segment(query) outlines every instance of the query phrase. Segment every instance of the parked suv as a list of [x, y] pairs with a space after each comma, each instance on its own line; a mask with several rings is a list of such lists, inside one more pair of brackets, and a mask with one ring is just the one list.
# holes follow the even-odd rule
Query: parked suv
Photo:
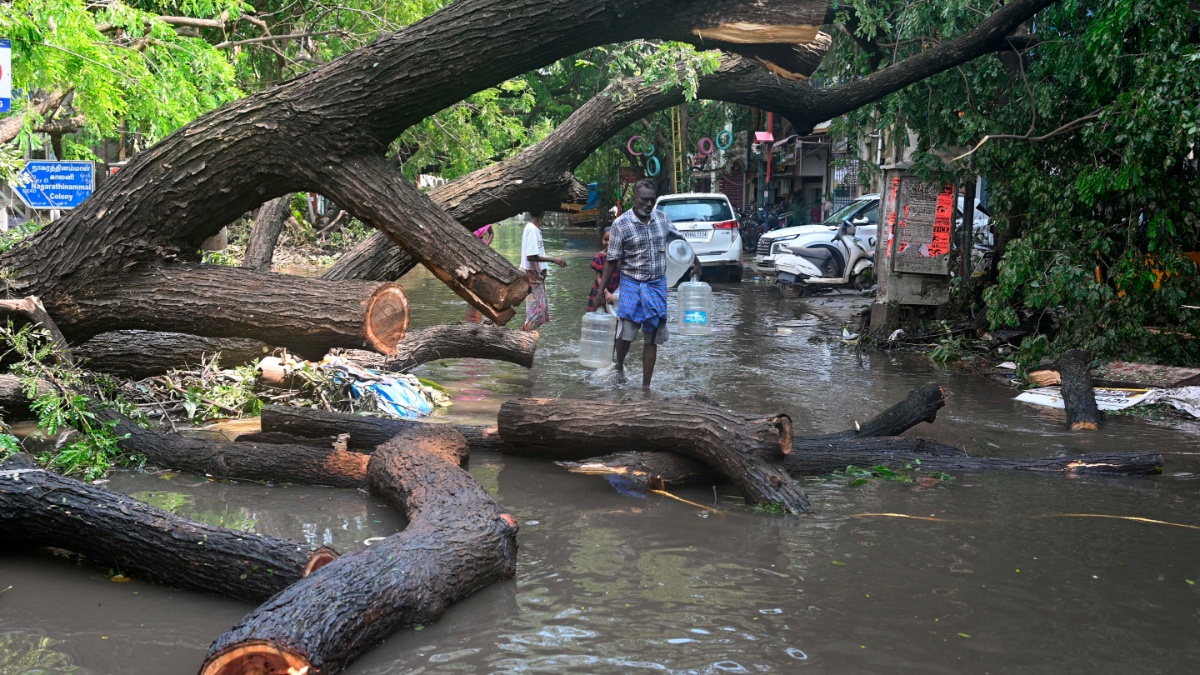
[[725, 194], [713, 193], [684, 193], [663, 196], [658, 199], [656, 208], [663, 210], [676, 228], [697, 254], [703, 268], [715, 271], [725, 280], [740, 281], [742, 277], [742, 247], [739, 227], [731, 204]]
[[775, 276], [775, 256], [781, 253], [791, 254], [789, 247], [809, 242], [797, 240], [829, 241], [843, 220], [849, 219], [856, 229], [855, 238], [868, 253], [873, 253], [876, 243], [880, 206], [880, 195], [873, 194], [863, 196], [837, 211], [819, 224], [790, 227], [766, 233], [759, 239], [755, 259], [755, 272], [764, 276]]

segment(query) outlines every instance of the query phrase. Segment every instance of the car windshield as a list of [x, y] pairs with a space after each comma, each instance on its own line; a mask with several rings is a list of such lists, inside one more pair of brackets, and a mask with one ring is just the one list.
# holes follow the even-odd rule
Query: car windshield
[[834, 213], [821, 223], [824, 225], [838, 226], [844, 220], [850, 217], [854, 214], [866, 204], [876, 201], [874, 200], [859, 200], [853, 202]]
[[716, 199], [692, 198], [694, 199], [675, 199], [661, 202], [658, 207], [663, 210], [671, 221], [675, 223], [688, 222], [703, 222], [726, 221], [735, 219], [726, 200]]

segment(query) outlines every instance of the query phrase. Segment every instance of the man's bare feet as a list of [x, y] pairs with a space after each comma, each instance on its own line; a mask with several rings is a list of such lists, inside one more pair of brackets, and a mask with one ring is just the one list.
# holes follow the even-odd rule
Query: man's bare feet
[[627, 378], [622, 368], [617, 368], [616, 372], [617, 380], [617, 384], [624, 384], [627, 382]]

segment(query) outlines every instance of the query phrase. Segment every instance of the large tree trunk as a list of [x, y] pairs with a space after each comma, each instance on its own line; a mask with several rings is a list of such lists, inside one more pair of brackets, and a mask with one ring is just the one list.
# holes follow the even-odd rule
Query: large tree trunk
[[[681, 40], [742, 53], [794, 70], [799, 52], [793, 45], [811, 42], [833, 11], [827, 0], [761, 4], [732, 3], [727, 0], [558, 0], [534, 3], [523, 0], [463, 0], [296, 79], [232, 103], [189, 124], [135, 158], [81, 206], [22, 246], [0, 255], [11, 293], [42, 296], [52, 317], [61, 324], [82, 293], [114, 283], [130, 265], [174, 257], [194, 261], [199, 243], [242, 213], [289, 192], [310, 190], [331, 196], [362, 221], [380, 229], [485, 314], [503, 323], [528, 291], [525, 277], [389, 168], [382, 156], [390, 141], [410, 125], [482, 89], [595, 45], [641, 38]], [[148, 328], [178, 329], [168, 317]], [[117, 321], [108, 330], [133, 327]], [[749, 23], [772, 30], [744, 30]]]
[[749, 504], [778, 505], [790, 513], [806, 513], [812, 510], [803, 491], [781, 468], [777, 462], [791, 449], [791, 421], [786, 415], [750, 416], [691, 401], [656, 401], [654, 405], [546, 399], [519, 399], [504, 402], [498, 418], [499, 431], [505, 453], [560, 458], [582, 457], [592, 453], [636, 447], [676, 452], [708, 463], [729, 479]]
[[[414, 428], [429, 426], [429, 423], [383, 418], [366, 417], [288, 406], [268, 405], [263, 408], [261, 415], [261, 428], [264, 434], [284, 434], [295, 438], [318, 439], [328, 443], [341, 434], [350, 434], [346, 445], [350, 450], [370, 453], [377, 446], [402, 433]], [[500, 439], [495, 427], [467, 425], [444, 425], [457, 431], [465, 437], [470, 451], [497, 451], [501, 449]], [[252, 435], [248, 440], [254, 440]]]
[[15, 455], [0, 463], [0, 538], [5, 548], [20, 546], [52, 546], [82, 554], [104, 566], [153, 582], [173, 587], [220, 594], [242, 600], [264, 600], [337, 557], [328, 547], [312, 550], [306, 545], [249, 532], [233, 531], [192, 521], [125, 496], [42, 470], [26, 455]]
[[287, 217], [290, 213], [291, 194], [287, 194], [269, 201], [261, 206], [255, 219], [241, 267], [261, 272], [269, 272], [271, 268], [273, 253]]
[[517, 524], [468, 473], [458, 467], [455, 453], [465, 449], [465, 440], [454, 431], [429, 425], [410, 431], [374, 451], [368, 472], [371, 491], [404, 512], [409, 522], [405, 530], [358, 552], [345, 555], [281, 592], [216, 640], [202, 669], [202, 675], [239, 675], [247, 673], [335, 673], [399, 628], [426, 624], [438, 618], [448, 605], [496, 581], [515, 576]]
[[124, 270], [119, 283], [98, 285], [75, 293], [70, 299], [57, 299], [57, 324], [69, 340], [79, 340], [116, 328], [153, 329], [162, 325], [166, 315], [175, 330], [195, 335], [250, 338], [286, 347], [303, 354], [323, 355], [330, 347], [368, 349], [391, 355], [408, 327], [408, 301], [401, 287], [385, 282], [348, 281], [336, 282], [285, 275], [263, 275], [247, 270], [224, 266], [153, 263]]

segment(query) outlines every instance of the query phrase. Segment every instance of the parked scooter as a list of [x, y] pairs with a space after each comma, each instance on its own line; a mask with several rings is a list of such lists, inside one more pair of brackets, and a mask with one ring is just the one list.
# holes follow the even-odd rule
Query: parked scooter
[[782, 254], [775, 257], [776, 276], [775, 280], [784, 297], [799, 297], [813, 295], [840, 287], [864, 290], [874, 285], [873, 258], [854, 238], [855, 228], [848, 220], [843, 222], [830, 242], [790, 248], [792, 255]]

